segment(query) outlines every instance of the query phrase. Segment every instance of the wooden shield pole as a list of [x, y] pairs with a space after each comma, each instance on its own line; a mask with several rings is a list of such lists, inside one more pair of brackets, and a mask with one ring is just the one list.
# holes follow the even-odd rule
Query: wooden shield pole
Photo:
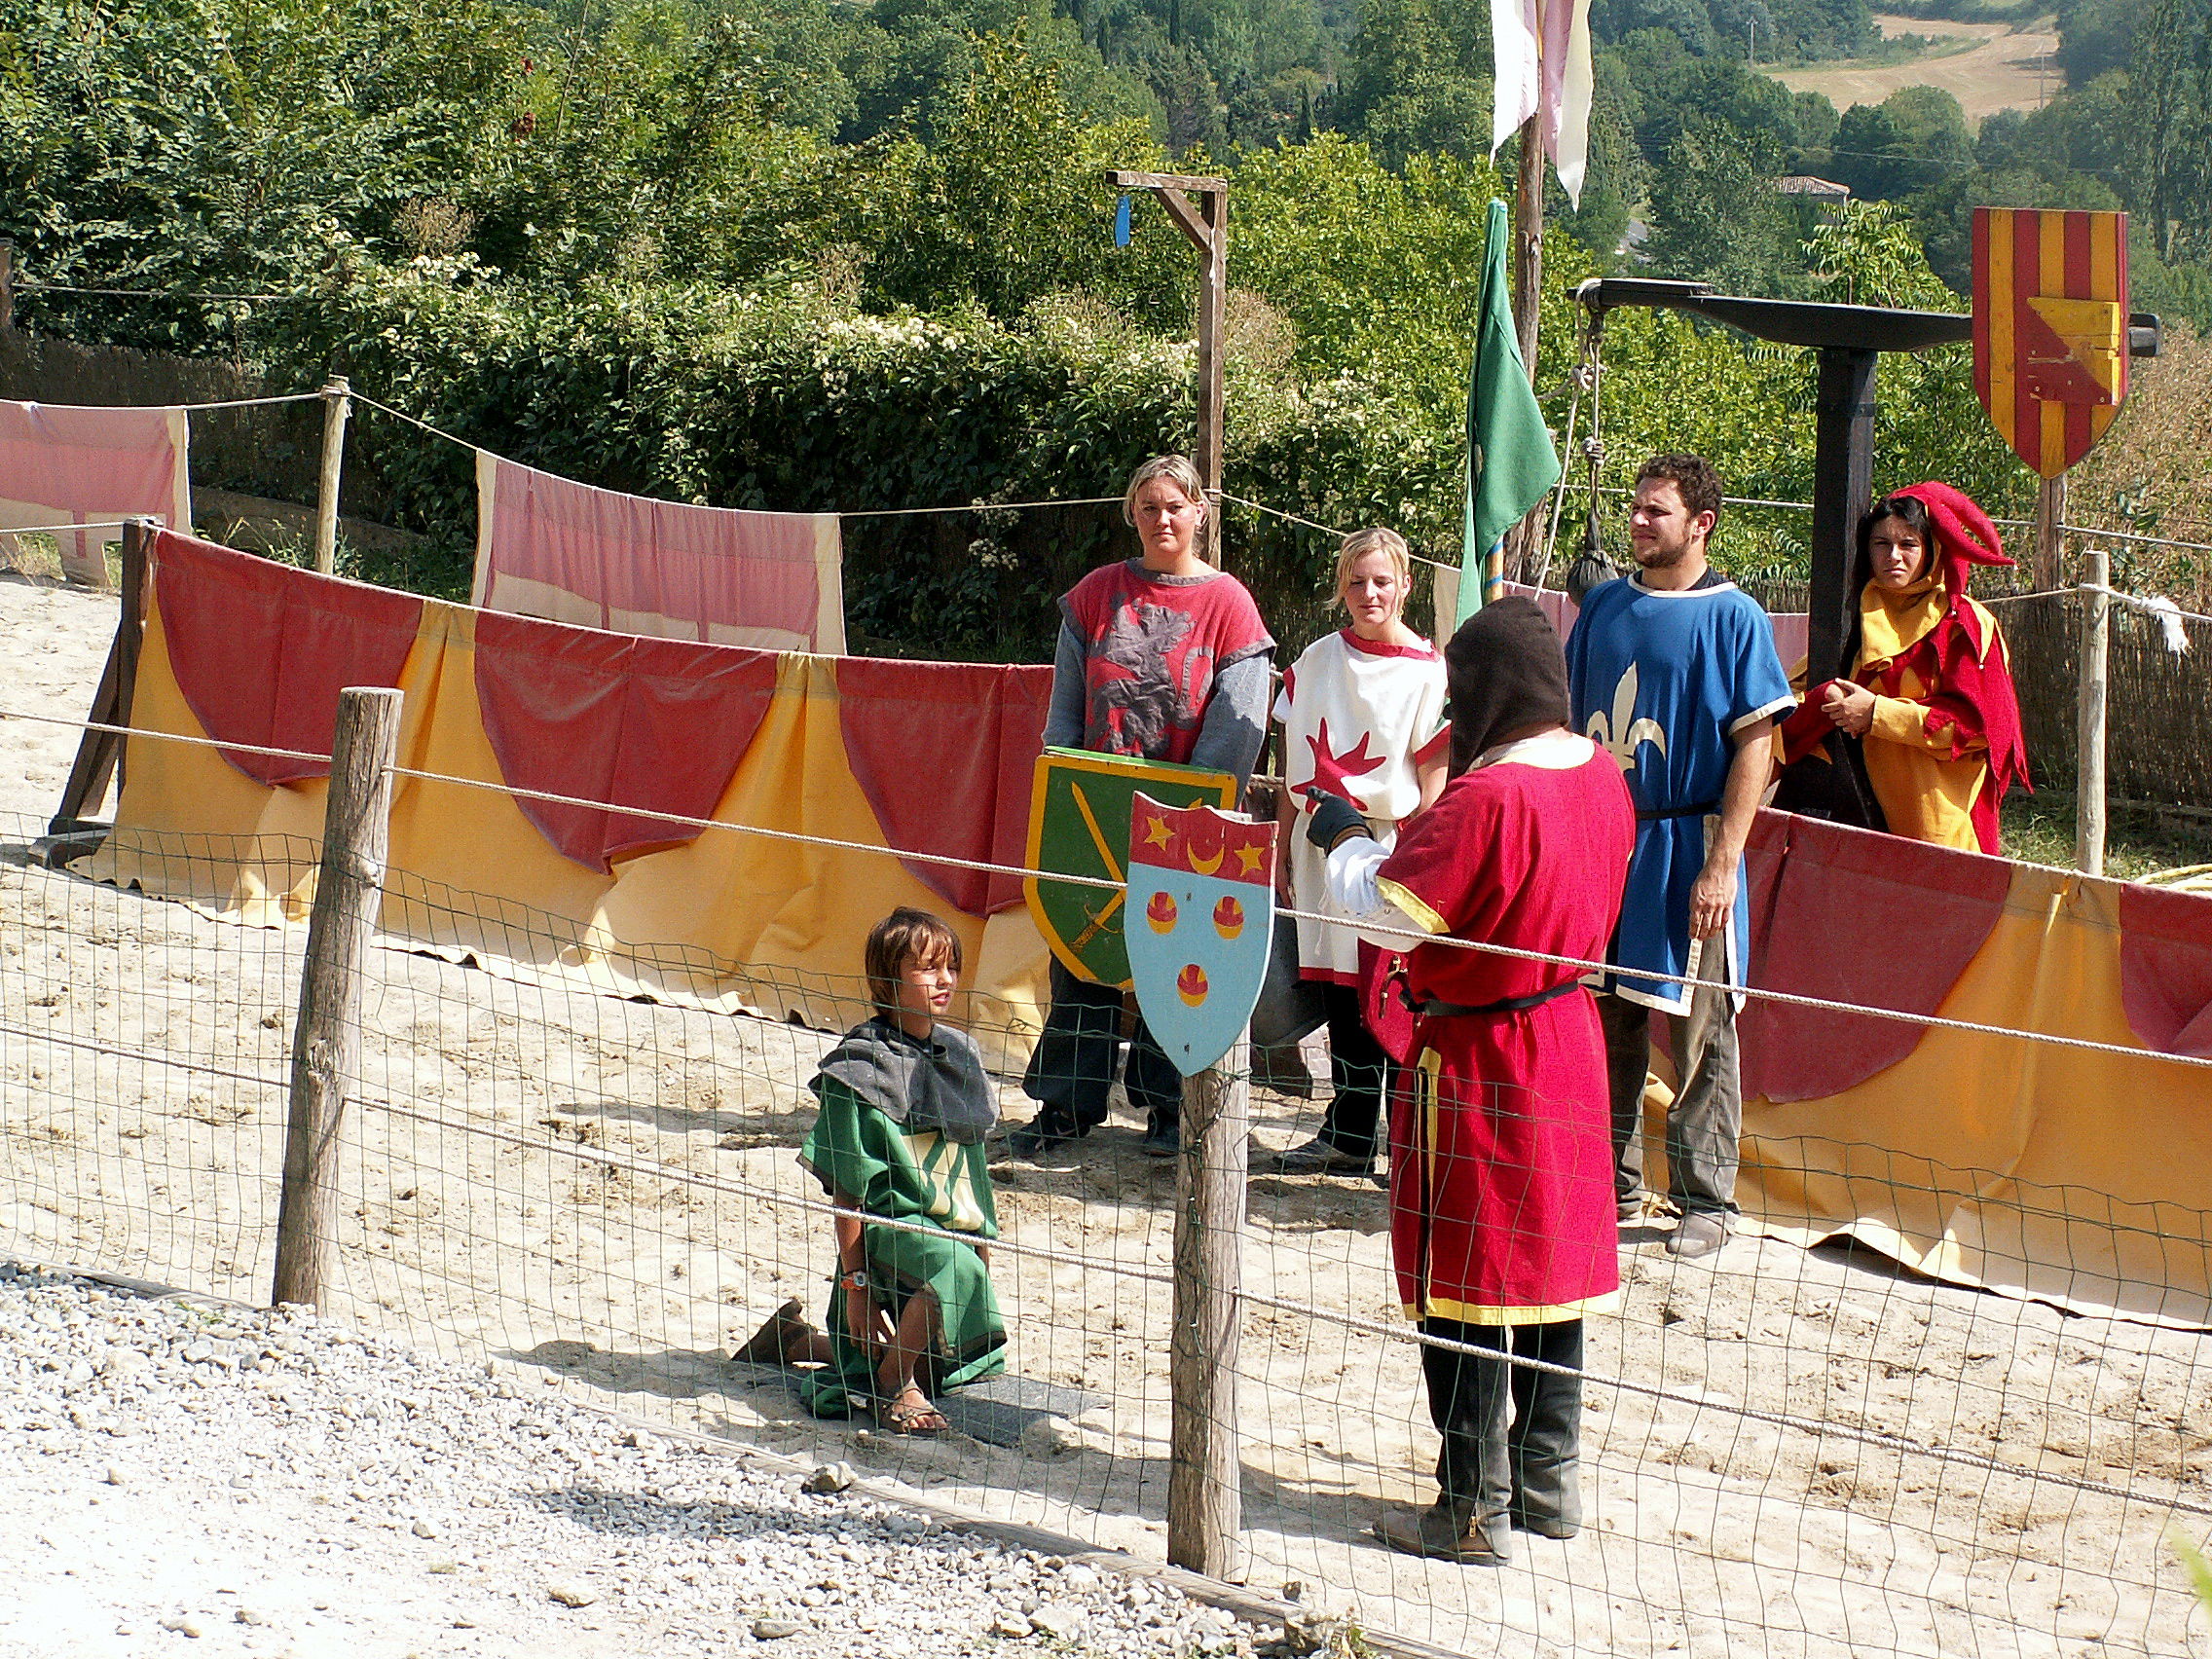
[[[2086, 591], [2083, 624], [2078, 700], [2077, 860], [2081, 871], [2097, 877], [2104, 873], [2106, 830], [2106, 719], [2108, 685], [2109, 600], [2102, 591]], [[2089, 548], [2084, 560], [2084, 584], [2095, 590], [2110, 586], [2109, 554], [2101, 548]]]
[[[1532, 387], [1537, 380], [1544, 225], [1544, 151], [1538, 117], [1532, 117], [1520, 128], [1515, 219], [1513, 302], [1518, 344]], [[1525, 580], [1543, 535], [1547, 498], [1508, 531], [1503, 562], [1506, 578], [1515, 581]]]
[[1107, 183], [1117, 191], [1150, 190], [1202, 258], [1196, 311], [1198, 376], [1194, 460], [1209, 508], [1198, 549], [1199, 556], [1218, 566], [1222, 563], [1220, 526], [1224, 438], [1224, 383], [1222, 350], [1225, 327], [1228, 186], [1225, 178], [1116, 170], [1106, 172]]
[[348, 1092], [359, 1074], [360, 1019], [365, 977], [362, 970], [383, 893], [394, 764], [404, 698], [397, 689], [353, 687], [340, 691], [320, 861], [311, 916], [294, 1039], [290, 1100], [277, 1228], [272, 1303], [319, 1306], [323, 1300], [338, 1209], [339, 1139]]
[[1240, 1338], [1240, 1257], [1245, 1219], [1249, 1117], [1249, 1045], [1241, 1038], [1218, 1063], [1184, 1081], [1177, 1210], [1173, 1241], [1173, 1299], [1170, 1363], [1171, 1407], [1167, 1551], [1169, 1564], [1218, 1578], [1234, 1578], [1242, 1568], [1240, 1460], [1237, 1401]]
[[2033, 550], [2031, 584], [2035, 591], [2049, 591], [2059, 587], [2063, 564], [2064, 540], [2063, 527], [2067, 497], [2066, 473], [2040, 482], [2034, 526], [2035, 545]]

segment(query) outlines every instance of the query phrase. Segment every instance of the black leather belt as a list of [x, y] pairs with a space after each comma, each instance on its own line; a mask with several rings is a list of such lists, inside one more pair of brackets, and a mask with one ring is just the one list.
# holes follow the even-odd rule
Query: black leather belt
[[1417, 1013], [1427, 1017], [1492, 1016], [1528, 1010], [1555, 1000], [1582, 987], [1582, 982], [1578, 977], [1530, 995], [1507, 998], [1481, 1005], [1461, 1005], [1431, 999], [1409, 1005]]
[[1674, 809], [1639, 810], [1635, 813], [1639, 823], [1692, 817], [1701, 817], [1718, 812], [1720, 808], [1719, 801], [1711, 801]]

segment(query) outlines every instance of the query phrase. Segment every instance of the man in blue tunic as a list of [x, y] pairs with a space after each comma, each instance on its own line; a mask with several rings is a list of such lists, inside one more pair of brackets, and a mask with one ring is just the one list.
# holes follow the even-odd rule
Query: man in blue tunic
[[1567, 646], [1576, 728], [1614, 755], [1630, 786], [1640, 821], [1620, 922], [1598, 1001], [1606, 1039], [1620, 1218], [1633, 1220], [1643, 1211], [1641, 1115], [1652, 1010], [1669, 1014], [1679, 1084], [1666, 1123], [1671, 1199], [1682, 1218], [1667, 1248], [1680, 1258], [1708, 1257], [1725, 1242], [1736, 1176], [1742, 1105], [1736, 1024], [1749, 931], [1742, 853], [1768, 780], [1773, 720], [1795, 703], [1762, 607], [1709, 567], [1705, 551], [1721, 506], [1721, 482], [1701, 457], [1666, 454], [1647, 462], [1637, 477], [1630, 542], [1639, 571], [1588, 594]]

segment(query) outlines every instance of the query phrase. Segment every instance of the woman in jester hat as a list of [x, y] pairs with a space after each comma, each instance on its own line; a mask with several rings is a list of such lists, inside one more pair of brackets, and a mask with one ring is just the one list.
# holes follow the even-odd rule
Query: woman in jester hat
[[1991, 521], [1971, 498], [1949, 485], [1930, 480], [1897, 492], [1877, 502], [1861, 523], [1854, 583], [1859, 596], [1849, 676], [1814, 684], [1780, 732], [1785, 764], [1819, 756], [1831, 729], [1862, 740], [1865, 770], [1890, 832], [1991, 855], [1999, 852], [1999, 808], [2009, 786], [2028, 787], [2026, 755], [2006, 641], [1994, 615], [1966, 591], [1972, 565], [2012, 565]]
[[[963, 958], [959, 940], [941, 918], [902, 906], [871, 930], [866, 945], [866, 977], [877, 1011], [826, 1054], [811, 1085], [822, 1107], [799, 1157], [842, 1212], [833, 1219], [838, 1268], [825, 1330], [814, 1327], [795, 1299], [780, 1309], [734, 1356], [747, 1362], [820, 1365], [800, 1390], [810, 1412], [834, 1418], [871, 1410], [881, 1427], [900, 1434], [935, 1434], [948, 1425], [931, 1396], [1003, 1370], [1006, 1333], [988, 1272], [988, 1244], [998, 1235], [995, 1203], [982, 1142], [998, 1117], [996, 1093], [973, 1040], [941, 1020], [957, 985]], [[885, 1221], [920, 1223], [928, 1232], [882, 1225]]]

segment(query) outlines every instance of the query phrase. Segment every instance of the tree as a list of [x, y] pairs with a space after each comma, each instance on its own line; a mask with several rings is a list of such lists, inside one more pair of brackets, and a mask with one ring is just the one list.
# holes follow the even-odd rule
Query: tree
[[1489, 7], [1474, 0], [1372, 0], [1361, 32], [1350, 45], [1334, 114], [1346, 133], [1367, 139], [1393, 166], [1420, 153], [1446, 154], [1469, 161], [1488, 154], [1492, 113], [1492, 74]]
[[1706, 117], [1692, 115], [1669, 148], [1652, 186], [1650, 208], [1651, 234], [1642, 250], [1655, 276], [1710, 281], [1724, 292], [1776, 296], [1790, 285], [1787, 276], [1794, 264], [1795, 240], [1788, 207], [1773, 186], [1783, 161], [1779, 149], [1764, 135], [1750, 135]]
[[2062, 0], [2055, 15], [2059, 43], [2054, 55], [2070, 87], [2083, 88], [2101, 74], [2126, 67], [2131, 59], [2136, 32], [2151, 7], [2146, 0]]
[[1832, 174], [1862, 198], [1896, 200], [1937, 183], [1972, 161], [1972, 139], [1955, 96], [1933, 87], [1912, 87], [1895, 92], [1879, 106], [1854, 105], [1840, 116], [1832, 145]]
[[2212, 258], [2212, 0], [2158, 0], [2137, 38], [2132, 73], [2137, 207], [2151, 218], [2154, 239], [2164, 258]]

